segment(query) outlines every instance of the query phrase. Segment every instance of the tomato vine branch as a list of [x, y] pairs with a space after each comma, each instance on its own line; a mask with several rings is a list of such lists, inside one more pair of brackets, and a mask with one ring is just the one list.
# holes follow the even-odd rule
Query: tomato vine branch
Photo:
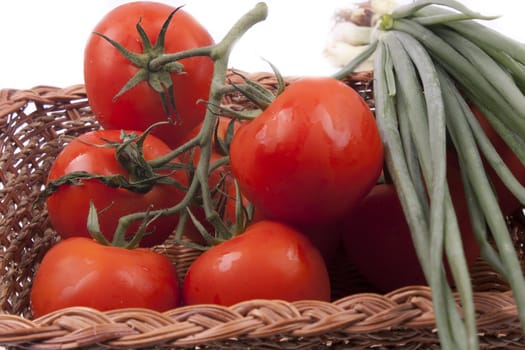
[[200, 154], [193, 178], [183, 199], [174, 207], [158, 210], [153, 210], [148, 213], [137, 213], [124, 216], [120, 218], [115, 234], [122, 235], [130, 224], [137, 220], [145, 220], [148, 216], [167, 215], [180, 213], [188, 207], [199, 190], [202, 197], [202, 203], [206, 218], [216, 228], [219, 240], [228, 238], [231, 234], [214, 208], [208, 181], [210, 169], [210, 160], [212, 148], [212, 138], [217, 116], [220, 111], [218, 107], [221, 103], [227, 74], [230, 54], [234, 46], [240, 37], [254, 25], [266, 19], [267, 15], [267, 5], [261, 2], [239, 19], [221, 41], [215, 45], [171, 54], [165, 54], [150, 61], [150, 69], [160, 69], [161, 65], [169, 64], [184, 58], [199, 56], [209, 56], [214, 62], [214, 72], [210, 91], [207, 111], [201, 129], [195, 137], [163, 157], [150, 161], [149, 165], [155, 169], [168, 163], [184, 152], [196, 147], [200, 147]]

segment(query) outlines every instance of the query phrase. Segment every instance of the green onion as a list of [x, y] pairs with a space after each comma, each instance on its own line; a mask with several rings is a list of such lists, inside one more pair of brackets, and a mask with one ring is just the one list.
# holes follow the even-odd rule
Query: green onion
[[[463, 328], [461, 326], [453, 325], [451, 321], [459, 319], [450, 314], [451, 309], [455, 310], [455, 304], [450, 302], [451, 296], [447, 300], [446, 288], [448, 284], [441, 279], [432, 276], [442, 276], [440, 269], [443, 265], [434, 266], [425, 259], [431, 254], [428, 211], [421, 200], [421, 196], [416, 189], [410, 175], [409, 166], [403, 154], [403, 145], [398, 128], [398, 116], [396, 110], [396, 105], [399, 101], [397, 97], [400, 92], [400, 86], [396, 84], [396, 95], [389, 93], [388, 87], [393, 83], [388, 81], [389, 77], [398, 76], [403, 73], [394, 74], [392, 68], [399, 70], [401, 61], [396, 61], [395, 52], [388, 48], [388, 44], [382, 44], [376, 54], [374, 66], [375, 78], [374, 95], [375, 93], [377, 122], [385, 142], [386, 162], [397, 190], [400, 195], [401, 204], [406, 214], [408, 223], [411, 228], [412, 236], [424, 272], [428, 281], [435, 286], [432, 290], [435, 314], [439, 330], [439, 334], [443, 348], [448, 349], [461, 348], [459, 341], [465, 338], [458, 337], [457, 332]], [[408, 110], [408, 105], [404, 104], [404, 110]], [[388, 62], [392, 58], [392, 65]], [[453, 308], [449, 307], [453, 304]]]
[[479, 72], [475, 66], [447, 42], [429, 29], [410, 20], [402, 19], [396, 21], [393, 28], [402, 31], [409, 33], [425, 45], [435, 60], [447, 70], [448, 74], [452, 76], [461, 86], [464, 91], [470, 94], [475, 101], [479, 104], [487, 106], [497, 106], [502, 112], [502, 121], [510, 128], [519, 133], [520, 137], [525, 138], [525, 123], [522, 122], [525, 117], [525, 109], [523, 109], [522, 101], [507, 101], [497, 89], [504, 89], [504, 86], [499, 85], [495, 85]]
[[[473, 42], [481, 48], [488, 52], [492, 50], [503, 52], [508, 54], [519, 62], [525, 63], [525, 46], [521, 43], [503, 34], [476, 21], [469, 21], [451, 22], [445, 24], [455, 31]], [[420, 17], [426, 17], [436, 15], [451, 14], [450, 10], [445, 9], [435, 6], [431, 6], [419, 11], [416, 15]]]
[[[480, 14], [471, 10], [458, 1], [452, 0], [418, 0], [406, 5], [400, 6], [395, 9], [392, 13], [392, 18], [395, 19], [405, 18], [413, 15], [417, 12], [421, 10], [426, 7], [434, 5], [440, 5], [448, 7], [458, 11], [460, 15], [482, 19], [493, 19], [494, 16], [487, 17]], [[449, 12], [445, 13], [448, 14]]]
[[[376, 120], [384, 141], [386, 166], [397, 190], [425, 276], [431, 287], [435, 314], [441, 345], [443, 349], [475, 349], [479, 347], [472, 287], [464, 254], [459, 226], [446, 179], [446, 148], [450, 139], [460, 162], [461, 175], [473, 231], [480, 246], [482, 257], [498, 272], [507, 278], [513, 292], [522, 326], [525, 330], [525, 280], [505, 220], [485, 171], [485, 161], [520, 202], [525, 205], [525, 188], [505, 164], [470, 108], [467, 100], [474, 103], [494, 129], [521, 161], [525, 165], [525, 46], [475, 21], [497, 18], [493, 16], [482, 16], [454, 0], [429, 1], [419, 0], [397, 9], [381, 18], [376, 34], [377, 42], [335, 76], [341, 78], [374, 53], [374, 91]], [[442, 252], [446, 254], [460, 299], [462, 316], [458, 311], [444, 272]]]

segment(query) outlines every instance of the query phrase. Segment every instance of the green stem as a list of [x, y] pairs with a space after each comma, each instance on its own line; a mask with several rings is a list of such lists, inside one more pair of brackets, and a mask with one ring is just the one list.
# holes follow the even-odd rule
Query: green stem
[[216, 111], [214, 106], [219, 106], [223, 96], [221, 92], [225, 82], [228, 68], [229, 55], [233, 47], [239, 38], [255, 24], [266, 19], [267, 15], [267, 7], [265, 3], [258, 3], [255, 7], [238, 20], [222, 40], [214, 46], [178, 53], [167, 57], [163, 56], [150, 62], [153, 67], [180, 59], [197, 55], [207, 55], [214, 60], [214, 72], [210, 90], [209, 101], [210, 107], [207, 111], [200, 131], [197, 136], [165, 156], [154, 160], [149, 163], [154, 169], [163, 166], [182, 153], [194, 147], [199, 146], [201, 150], [194, 176], [191, 181], [187, 192], [182, 200], [174, 207], [149, 212], [135, 213], [121, 217], [115, 234], [123, 235], [129, 225], [136, 220], [143, 220], [147, 217], [152, 217], [177, 214], [184, 210], [191, 204], [199, 189], [201, 191], [206, 218], [216, 227], [220, 236], [225, 237], [230, 234], [214, 208], [208, 182], [210, 167], [210, 159], [212, 148], [212, 137], [218, 111]]
[[508, 53], [501, 51], [495, 49], [485, 48], [485, 52], [488, 54], [511, 74], [522, 91], [525, 90], [525, 65], [512, 57]]
[[[257, 23], [266, 19], [268, 10], [266, 4], [262, 2], [257, 4], [254, 8], [242, 17], [231, 29], [220, 42], [212, 46], [190, 50], [172, 54], [165, 54], [151, 61], [149, 65], [153, 68], [159, 67], [167, 63], [198, 55], [208, 56], [214, 60], [214, 75], [208, 103], [209, 106], [219, 106], [221, 102], [224, 92], [229, 54], [233, 47], [241, 36]], [[167, 163], [184, 152], [198, 145], [202, 146], [205, 143], [209, 143], [213, 130], [211, 125], [206, 125], [212, 118], [214, 125], [214, 120], [220, 111], [216, 111], [214, 115], [210, 115], [210, 109], [208, 109], [204, 120], [202, 129], [196, 137], [171, 152], [170, 153], [149, 162], [151, 166], [155, 168]], [[219, 65], [218, 61], [223, 61]]]
[[167, 64], [180, 61], [187, 58], [199, 56], [210, 56], [215, 46], [211, 45], [209, 46], [199, 47], [175, 53], [169, 53], [163, 54], [149, 61], [148, 68], [152, 71], [157, 71]]
[[332, 76], [336, 79], [341, 80], [347, 77], [366, 60], [373, 55], [376, 50], [378, 45], [378, 41], [374, 39], [367, 47], [367, 48], [354, 58], [346, 65]]
[[441, 5], [447, 7], [454, 9], [462, 14], [473, 18], [484, 19], [494, 19], [494, 16], [487, 17], [480, 14], [471, 10], [458, 1], [452, 0], [417, 0], [409, 4], [397, 7], [392, 13], [392, 18], [397, 19], [404, 18], [412, 16], [417, 12], [429, 6]]
[[409, 113], [407, 110], [408, 108], [406, 103], [396, 103], [401, 140], [403, 144], [403, 148], [407, 162], [408, 170], [411, 174], [410, 177], [413, 183], [420, 202], [423, 205], [425, 212], [428, 211], [428, 204], [424, 180], [418, 159], [417, 150], [411, 130], [410, 121], [408, 117]]
[[[423, 271], [428, 280], [431, 272], [428, 261], [424, 258], [430, 256], [430, 247], [428, 233], [428, 222], [418, 195], [410, 176], [406, 159], [403, 155], [403, 147], [398, 127], [398, 118], [395, 106], [395, 98], [389, 89], [391, 82], [387, 82], [388, 77], [394, 75], [387, 54], [388, 50], [383, 42], [380, 42], [374, 58], [374, 70], [375, 78], [374, 93], [377, 123], [385, 145], [385, 159], [398, 193], [412, 235], [412, 239], [420, 260]], [[450, 327], [442, 325], [439, 329], [439, 335], [443, 349], [455, 349]], [[434, 308], [437, 320], [446, 320], [445, 306], [444, 308]]]
[[519, 88], [517, 87], [509, 73], [505, 70], [486, 53], [479, 47], [456, 32], [449, 29], [439, 28], [434, 28], [434, 32], [438, 35], [466, 58], [474, 68], [490, 82], [493, 87], [509, 105], [513, 105], [516, 110], [525, 110], [525, 97]]
[[515, 156], [519, 159], [521, 163], [525, 165], [525, 140], [518, 135], [515, 131], [507, 127], [499, 118], [500, 114], [496, 115], [492, 110], [479, 103], [476, 103], [476, 106], [491, 125], [497, 133], [504, 141], [507, 146], [511, 149]]
[[483, 16], [473, 16], [462, 13], [452, 13], [450, 14], [445, 14], [441, 15], [429, 16], [414, 17], [413, 20], [418, 23], [425, 26], [432, 26], [440, 24], [446, 24], [448, 23], [462, 21], [476, 19], [492, 20], [498, 18], [495, 16], [491, 17]]
[[[430, 256], [420, 256], [420, 261], [430, 258], [427, 279], [432, 289], [433, 304], [436, 311], [436, 321], [441, 332], [447, 329], [453, 342], [458, 346], [465, 349], [465, 328], [459, 321], [459, 316], [455, 303], [449, 302], [454, 299], [445, 277], [442, 256], [444, 241], [445, 180], [446, 176], [445, 158], [444, 109], [436, 73], [430, 70], [433, 65], [428, 63], [428, 59], [422, 51], [417, 49], [413, 42], [409, 42], [403, 37], [405, 46], [409, 47], [413, 56], [412, 60], [399, 40], [399, 36], [390, 31], [389, 35], [383, 36], [393, 60], [397, 79], [397, 90], [398, 94], [396, 102], [404, 105], [411, 124], [412, 133], [417, 151], [418, 162], [422, 169], [425, 181], [430, 197], [430, 205], [427, 215], [429, 219], [427, 233], [429, 238]], [[433, 124], [438, 129], [430, 131], [429, 109], [433, 113], [436, 120]], [[420, 82], [424, 82], [426, 89], [424, 99]], [[438, 139], [431, 144], [432, 133], [436, 134]], [[420, 75], [416, 71], [415, 61], [420, 65]], [[414, 232], [413, 235], [420, 235], [422, 232]]]
[[[464, 186], [466, 199], [473, 231], [480, 247], [480, 254], [483, 259], [488, 262], [491, 267], [497, 272], [504, 276], [507, 274], [504, 266], [497, 252], [488, 240], [488, 232], [485, 219], [481, 208], [464, 167], [460, 168], [462, 180]], [[465, 163], [465, 162], [461, 154], [457, 154], [461, 165]], [[453, 143], [457, 144], [457, 140]]]
[[[441, 247], [444, 243], [447, 257], [458, 288], [464, 311], [464, 316], [468, 330], [467, 345], [468, 349], [477, 349], [479, 345], [477, 330], [472, 287], [462, 245], [461, 235], [458, 227], [457, 220], [446, 180], [446, 132], [445, 103], [442, 92], [442, 88], [437, 69], [431, 58], [423, 46], [411, 36], [405, 33], [393, 31], [394, 36], [398, 38], [410, 57], [418, 72], [423, 88], [421, 92], [424, 96], [427, 109], [428, 123], [428, 129], [427, 133], [431, 160], [431, 185], [429, 189], [431, 206], [430, 207], [430, 221], [431, 243], [431, 265], [437, 267], [442, 265]], [[436, 270], [433, 276], [435, 285], [440, 285], [447, 280], [442, 271]], [[462, 326], [454, 306], [452, 313], [459, 331]]]
[[[525, 283], [519, 261], [516, 255], [515, 249], [509, 234], [507, 225], [504, 217], [497, 203], [497, 199], [487, 178], [482, 161], [476, 146], [474, 139], [467, 123], [464, 118], [450, 116], [449, 120], [451, 127], [456, 136], [455, 139], [457, 143], [456, 150], [462, 154], [461, 159], [463, 160], [467, 175], [495, 241], [499, 252], [504, 271], [507, 272], [505, 276], [508, 280], [514, 293], [522, 326], [525, 330]], [[466, 102], [456, 97], [456, 101], [465, 113], [470, 110]], [[450, 89], [454, 88], [452, 82], [448, 82]], [[456, 96], [460, 96], [458, 92]]]
[[390, 67], [387, 62], [386, 54], [387, 50], [382, 42], [378, 47], [374, 61], [375, 82], [374, 91], [377, 123], [381, 133], [385, 148], [385, 158], [386, 162], [399, 194], [403, 208], [406, 214], [408, 223], [412, 232], [419, 232], [413, 236], [413, 241], [419, 256], [422, 257], [422, 266], [425, 276], [429, 274], [429, 268], [424, 257], [430, 256], [429, 242], [427, 232], [427, 218], [424, 212], [423, 206], [411, 180], [406, 159], [403, 155], [403, 145], [399, 134], [397, 116], [394, 99], [389, 93], [388, 88], [387, 76], [394, 74], [384, 71]]
[[[485, 50], [489, 49], [507, 53], [521, 63], [525, 63], [525, 47], [522, 43], [503, 34], [476, 21], [470, 20], [468, 21], [453, 22], [445, 24], [449, 27]], [[452, 11], [445, 9], [432, 6], [419, 11], [418, 16], [427, 16], [449, 14], [453, 13]]]
[[401, 19], [394, 22], [394, 29], [402, 31], [414, 36], [419, 41], [424, 44], [436, 61], [445, 68], [449, 75], [461, 84], [462, 89], [473, 96], [481, 104], [489, 107], [496, 106], [501, 112], [501, 119], [506, 125], [514, 130], [525, 138], [525, 123], [522, 121], [525, 116], [525, 110], [522, 99], [515, 101], [507, 101], [491, 82], [482, 74], [478, 70], [470, 61], [457, 51], [447, 42], [427, 28], [416, 23], [410, 20]]

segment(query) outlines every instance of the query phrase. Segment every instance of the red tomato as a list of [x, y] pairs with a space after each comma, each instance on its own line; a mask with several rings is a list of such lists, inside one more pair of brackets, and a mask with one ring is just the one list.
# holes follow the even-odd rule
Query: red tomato
[[330, 78], [304, 78], [285, 89], [266, 110], [251, 122], [241, 125], [233, 137], [230, 150], [230, 161], [233, 174], [237, 179], [244, 194], [262, 213], [264, 217], [297, 225], [318, 224], [339, 219], [353, 208], [368, 192], [376, 182], [381, 171], [383, 160], [383, 150], [382, 141], [372, 112], [358, 93], [340, 81]]
[[[105, 128], [144, 130], [154, 123], [168, 120], [159, 94], [151, 88], [147, 81], [141, 82], [114, 100], [112, 99], [136, 73], [140, 70], [102, 37], [92, 34], [87, 43], [84, 56], [84, 74], [86, 91], [91, 108], [100, 124]], [[173, 148], [179, 145], [183, 137], [199, 123], [203, 120], [207, 105], [196, 101], [208, 99], [213, 72], [213, 61], [208, 57], [193, 57], [179, 61], [184, 67], [184, 74], [171, 73], [174, 89], [173, 95], [178, 116], [172, 116], [176, 125], [164, 125], [157, 127], [154, 133]], [[93, 31], [105, 35], [133, 52], [142, 53], [144, 48], [136, 28], [138, 21], [154, 46], [162, 26], [175, 7], [160, 3], [139, 1], [127, 3], [117, 7], [108, 13], [95, 27]], [[213, 44], [213, 40], [208, 31], [190, 15], [180, 8], [172, 18], [165, 37], [165, 53], [174, 53]]]
[[68, 307], [79, 306], [91, 307], [101, 311], [120, 308], [137, 307], [163, 311], [171, 309], [179, 305], [180, 295], [179, 283], [175, 268], [165, 256], [146, 249], [127, 249], [102, 245], [91, 239], [80, 237], [74, 237], [59, 242], [47, 252], [37, 270], [32, 287], [30, 298], [33, 316], [38, 317], [53, 311]]
[[225, 305], [231, 305], [242, 301], [254, 299], [277, 299], [289, 301], [312, 299], [326, 301], [330, 300], [330, 285], [327, 269], [319, 252], [303, 234], [287, 225], [277, 222], [262, 220], [248, 227], [245, 232], [225, 242], [211, 248], [198, 257], [190, 267], [184, 280], [183, 295], [183, 303], [190, 305], [210, 303]]
[[337, 258], [341, 252], [342, 242], [342, 233], [341, 226], [343, 224], [339, 221], [331, 223], [323, 223], [319, 225], [315, 225], [293, 226], [299, 231], [307, 237], [320, 252], [328, 266], [331, 266], [335, 263], [337, 263]]
[[[484, 115], [473, 105], [470, 106], [474, 114], [477, 118], [481, 126], [498, 153], [507, 166], [521, 184], [525, 187], [525, 167], [512, 150], [508, 147], [504, 141], [491, 126]], [[498, 201], [504, 215], [508, 215], [512, 214], [521, 207], [521, 203], [519, 201], [506, 187], [491, 167], [487, 164], [485, 167], [487, 174], [491, 181], [498, 196]]]
[[[99, 220], [102, 233], [111, 241], [120, 217], [128, 214], [146, 211], [151, 206], [152, 210], [172, 207], [182, 199], [184, 192], [175, 186], [167, 184], [157, 184], [147, 193], [137, 193], [121, 188], [111, 188], [97, 179], [81, 179], [79, 185], [67, 184], [62, 186], [48, 198], [46, 202], [52, 226], [62, 238], [77, 236], [91, 237], [86, 226], [91, 199], [99, 212]], [[110, 141], [116, 142], [120, 141], [120, 130], [99, 130], [86, 133], [67, 144], [54, 161], [48, 176], [48, 183], [70, 173], [77, 171], [85, 171], [89, 173], [101, 175], [121, 175], [129, 179], [129, 174], [116, 159], [114, 148], [103, 148], [95, 145], [102, 145]], [[141, 241], [141, 246], [151, 246], [163, 242], [173, 231], [177, 224], [178, 215], [158, 217], [147, 229], [153, 232]], [[152, 135], [147, 135], [143, 147], [144, 157], [147, 161], [168, 154], [171, 150], [164, 142]], [[172, 177], [183, 184], [187, 176], [185, 172], [176, 172]], [[128, 228], [127, 235], [132, 236], [140, 223], [136, 222]]]
[[[409, 228], [394, 185], [386, 184], [381, 184], [375, 186], [350, 216], [344, 226], [343, 237], [345, 251], [350, 261], [363, 276], [374, 286], [384, 293], [409, 285], [423, 285], [427, 284], [414, 248]], [[479, 255], [479, 247], [473, 234], [469, 219], [465, 200], [460, 197], [460, 193], [454, 193], [454, 203], [460, 226], [466, 259], [469, 266], [475, 262]]]

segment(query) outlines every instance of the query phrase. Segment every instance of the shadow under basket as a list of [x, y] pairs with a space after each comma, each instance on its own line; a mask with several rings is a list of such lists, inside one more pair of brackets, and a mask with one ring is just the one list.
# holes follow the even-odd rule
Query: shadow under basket
[[[410, 286], [385, 294], [373, 293], [361, 276], [341, 256], [329, 267], [334, 297], [331, 302], [305, 301], [291, 302], [260, 300], [252, 300], [229, 307], [211, 305], [185, 306], [162, 313], [143, 309], [122, 309], [103, 312], [81, 307], [63, 309], [37, 319], [30, 317], [29, 294], [34, 273], [43, 256], [59, 239], [50, 225], [45, 207], [33, 208], [33, 204], [42, 189], [49, 169], [58, 152], [73, 137], [99, 127], [92, 114], [82, 84], [65, 88], [39, 86], [28, 90], [0, 89], [0, 340], [0, 347], [31, 349], [109, 348], [136, 349], [186, 348], [209, 349], [225, 348], [242, 349], [439, 349], [430, 291], [427, 286]], [[470, 271], [474, 287], [481, 349], [524, 349], [525, 341], [510, 288], [507, 283], [480, 259]], [[199, 253], [186, 247], [166, 244], [153, 248], [171, 258], [181, 277]], [[372, 74], [365, 71], [348, 77], [345, 82], [360, 93], [373, 109]], [[523, 261], [523, 233], [521, 221], [513, 217], [509, 222], [519, 259]], [[223, 104], [238, 110], [254, 108], [241, 94], [233, 93], [224, 97]], [[275, 90], [277, 82], [271, 73], [243, 74], [269, 88]], [[230, 72], [227, 81], [241, 83], [240, 77]]]

